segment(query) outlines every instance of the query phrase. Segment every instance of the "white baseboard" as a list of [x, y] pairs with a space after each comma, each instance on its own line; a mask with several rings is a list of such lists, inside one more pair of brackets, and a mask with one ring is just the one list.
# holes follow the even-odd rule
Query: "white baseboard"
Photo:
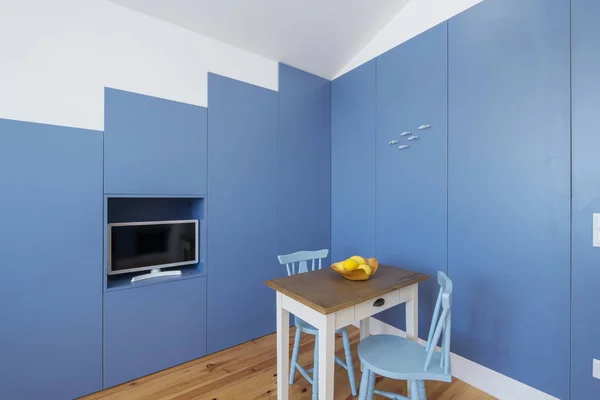
[[[539, 390], [476, 363], [453, 353], [452, 352], [451, 357], [453, 376], [501, 400], [558, 400], [558, 399]], [[405, 332], [399, 329], [374, 318], [370, 318], [370, 334], [390, 334], [405, 337]], [[426, 341], [419, 339], [420, 344], [425, 345]]]

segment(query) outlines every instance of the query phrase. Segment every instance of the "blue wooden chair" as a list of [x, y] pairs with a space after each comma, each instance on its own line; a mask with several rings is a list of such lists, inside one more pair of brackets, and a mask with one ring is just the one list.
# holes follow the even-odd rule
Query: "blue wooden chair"
[[[366, 338], [359, 344], [358, 351], [359, 358], [363, 364], [363, 372], [360, 387], [359, 400], [371, 400], [374, 393], [395, 400], [426, 400], [424, 380], [433, 380], [451, 382], [452, 378], [450, 360], [451, 308], [453, 285], [451, 280], [442, 272], [438, 272], [438, 281], [440, 288], [428, 337], [427, 347], [424, 347], [413, 341], [395, 335], [376, 335]], [[393, 379], [410, 381], [410, 398], [393, 393], [375, 390], [375, 378], [376, 374]], [[442, 338], [440, 351], [437, 350], [437, 343]]]
[[[312, 396], [313, 400], [318, 400], [318, 329], [298, 317], [294, 317], [296, 331], [290, 369], [290, 377], [289, 384], [293, 385], [296, 369], [300, 372], [312, 386]], [[290, 254], [278, 256], [279, 263], [286, 266], [288, 276], [303, 273], [309, 271], [308, 263], [312, 264], [309, 270], [314, 271], [322, 268], [322, 260], [328, 256], [329, 249], [314, 251], [302, 251]], [[353, 397], [357, 395], [353, 364], [352, 360], [350, 343], [347, 328], [341, 328], [336, 333], [341, 332], [345, 354], [345, 362], [336, 355], [335, 358], [336, 362], [348, 371], [351, 390]], [[299, 350], [302, 333], [315, 335], [315, 339], [313, 368], [309, 369], [305, 369], [298, 364]], [[312, 377], [308, 374], [312, 373]]]

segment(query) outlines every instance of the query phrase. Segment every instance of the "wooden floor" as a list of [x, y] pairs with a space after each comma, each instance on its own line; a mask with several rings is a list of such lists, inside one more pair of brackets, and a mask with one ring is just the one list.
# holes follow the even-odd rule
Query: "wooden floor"
[[[85, 400], [132, 400], [136, 399], [153, 400], [189, 400], [196, 399], [237, 400], [276, 399], [276, 343], [274, 334], [187, 363], [86, 397]], [[427, 382], [427, 400], [486, 400], [494, 398], [458, 380], [451, 383]], [[354, 399], [350, 392], [347, 372], [336, 364], [335, 387], [335, 400]], [[291, 387], [290, 398], [294, 400], [311, 400], [311, 386], [297, 373], [295, 384]], [[309, 367], [312, 362], [314, 336], [303, 335], [300, 352], [300, 363]], [[406, 394], [406, 383], [401, 381], [383, 380], [378, 376], [376, 388]], [[359, 329], [349, 327], [354, 359], [357, 360], [356, 349], [359, 338]], [[343, 358], [341, 338], [336, 339], [337, 353]], [[356, 380], [360, 382], [360, 370], [355, 360]], [[290, 343], [293, 343], [294, 330], [292, 328]], [[376, 395], [375, 399], [384, 399]]]

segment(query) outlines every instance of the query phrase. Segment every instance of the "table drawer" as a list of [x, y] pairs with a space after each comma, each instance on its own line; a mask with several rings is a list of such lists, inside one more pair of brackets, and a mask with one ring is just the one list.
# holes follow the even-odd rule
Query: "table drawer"
[[376, 298], [360, 303], [355, 306], [355, 320], [358, 321], [390, 308], [396, 305], [400, 304], [400, 292], [397, 290], [386, 294]]

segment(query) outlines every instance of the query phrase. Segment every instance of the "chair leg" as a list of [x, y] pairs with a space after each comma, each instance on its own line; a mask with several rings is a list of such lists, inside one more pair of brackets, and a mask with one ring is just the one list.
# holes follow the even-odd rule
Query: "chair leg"
[[416, 380], [411, 380], [410, 383], [410, 399], [413, 400], [419, 400], [419, 391], [418, 384]]
[[289, 385], [293, 385], [295, 376], [297, 362], [298, 360], [300, 343], [302, 331], [297, 327], [296, 326], [296, 331], [293, 349], [290, 370]]
[[426, 400], [426, 395], [425, 384], [423, 380], [419, 381], [418, 382], [419, 396], [419, 400]]
[[312, 400], [318, 400], [318, 345], [318, 335], [315, 335], [314, 355], [313, 370], [313, 375], [312, 396]]
[[359, 395], [358, 400], [367, 400], [367, 394], [368, 390], [369, 378], [370, 371], [365, 367], [363, 369], [360, 385]]
[[373, 400], [374, 393], [375, 387], [376, 376], [374, 372], [370, 371], [369, 372], [369, 378], [368, 389], [367, 400]]
[[342, 331], [343, 344], [345, 353], [346, 364], [352, 395], [355, 396], [357, 395], [356, 384], [353, 363], [351, 352], [351, 348], [347, 329], [344, 328]]

